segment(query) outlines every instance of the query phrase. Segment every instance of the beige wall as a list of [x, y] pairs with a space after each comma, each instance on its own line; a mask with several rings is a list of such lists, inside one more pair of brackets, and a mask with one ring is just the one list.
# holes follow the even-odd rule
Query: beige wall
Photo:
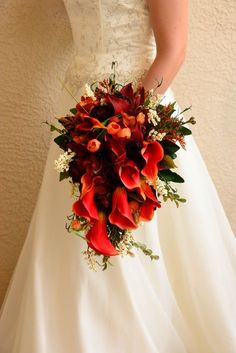
[[[60, 86], [57, 75], [62, 76], [69, 62], [73, 49], [70, 29], [63, 3], [59, 0], [1, 0], [0, 9], [0, 105], [1, 125], [0, 123], [1, 192], [0, 205], [1, 209], [0, 236], [0, 303], [4, 295], [24, 240], [36, 200], [42, 176], [49, 140], [49, 132], [45, 125], [40, 125], [40, 122], [53, 116]], [[235, 203], [236, 193], [234, 185], [235, 172], [234, 165], [236, 121], [235, 117], [236, 97], [235, 91], [236, 77], [236, 32], [236, 0], [213, 0], [209, 2], [202, 0], [192, 0], [190, 6], [190, 29], [188, 50], [186, 61], [173, 86], [178, 100], [183, 107], [192, 104], [192, 114], [197, 117], [198, 123], [194, 130], [196, 139], [218, 191], [232, 226], [236, 229], [235, 216], [236, 212]]]

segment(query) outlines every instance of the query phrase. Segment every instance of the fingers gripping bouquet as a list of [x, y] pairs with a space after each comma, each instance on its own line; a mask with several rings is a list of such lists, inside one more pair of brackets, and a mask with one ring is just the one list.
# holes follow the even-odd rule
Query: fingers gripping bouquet
[[[132, 82], [124, 85], [117, 83], [114, 74], [108, 78], [91, 85], [86, 84], [86, 93], [82, 95], [75, 107], [70, 110], [71, 114], [57, 119], [62, 128], [45, 122], [51, 127], [51, 131], [57, 131], [59, 134], [54, 140], [64, 151], [55, 162], [55, 167], [60, 174], [60, 180], [68, 178], [73, 188], [74, 201], [72, 207], [72, 213], [69, 217], [66, 226], [67, 230], [80, 236], [87, 241], [87, 250], [83, 252], [92, 269], [97, 264], [106, 269], [111, 256], [126, 255], [134, 255], [133, 248], [138, 248], [152, 259], [159, 259], [146, 245], [136, 241], [131, 232], [138, 228], [142, 222], [147, 222], [151, 220], [156, 209], [161, 207], [162, 201], [172, 200], [178, 207], [180, 202], [186, 202], [178, 194], [172, 183], [181, 183], [185, 180], [172, 170], [177, 167], [174, 160], [180, 147], [185, 148], [185, 136], [191, 134], [190, 130], [184, 126], [188, 123], [195, 124], [194, 118], [184, 121], [182, 115], [176, 113], [175, 102], [166, 105], [162, 104], [162, 97], [153, 94], [153, 90], [147, 91], [140, 84], [135, 90]], [[103, 258], [100, 262], [96, 259]]]

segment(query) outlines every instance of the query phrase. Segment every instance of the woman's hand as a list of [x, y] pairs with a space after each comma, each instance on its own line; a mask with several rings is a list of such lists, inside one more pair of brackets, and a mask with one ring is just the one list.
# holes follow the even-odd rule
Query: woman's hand
[[[154, 93], [162, 94], [167, 90], [178, 71], [184, 60], [187, 41], [188, 17], [188, 0], [147, 0], [150, 16], [150, 18], [154, 34], [157, 48], [157, 53], [156, 57], [144, 79], [143, 84], [146, 89], [154, 89]], [[160, 87], [156, 88], [159, 82], [163, 81]]]

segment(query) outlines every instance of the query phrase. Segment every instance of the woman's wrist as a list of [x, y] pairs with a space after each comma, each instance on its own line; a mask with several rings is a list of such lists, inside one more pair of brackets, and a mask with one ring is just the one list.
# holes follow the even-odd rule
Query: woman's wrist
[[143, 84], [144, 88], [148, 90], [153, 89], [154, 94], [164, 94], [171, 84], [179, 70], [183, 62], [184, 57], [181, 53], [174, 51], [168, 51], [164, 53], [159, 53], [155, 58], [143, 80]]

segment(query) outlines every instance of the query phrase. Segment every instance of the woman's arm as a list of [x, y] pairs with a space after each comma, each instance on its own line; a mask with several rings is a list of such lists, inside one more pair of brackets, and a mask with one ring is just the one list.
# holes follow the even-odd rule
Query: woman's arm
[[150, 14], [150, 18], [154, 34], [157, 47], [157, 55], [142, 83], [146, 89], [155, 89], [159, 80], [159, 82], [163, 80], [162, 85], [153, 92], [155, 93], [163, 94], [170, 85], [178, 71], [184, 60], [187, 40], [188, 16], [188, 0], [147, 0]]

